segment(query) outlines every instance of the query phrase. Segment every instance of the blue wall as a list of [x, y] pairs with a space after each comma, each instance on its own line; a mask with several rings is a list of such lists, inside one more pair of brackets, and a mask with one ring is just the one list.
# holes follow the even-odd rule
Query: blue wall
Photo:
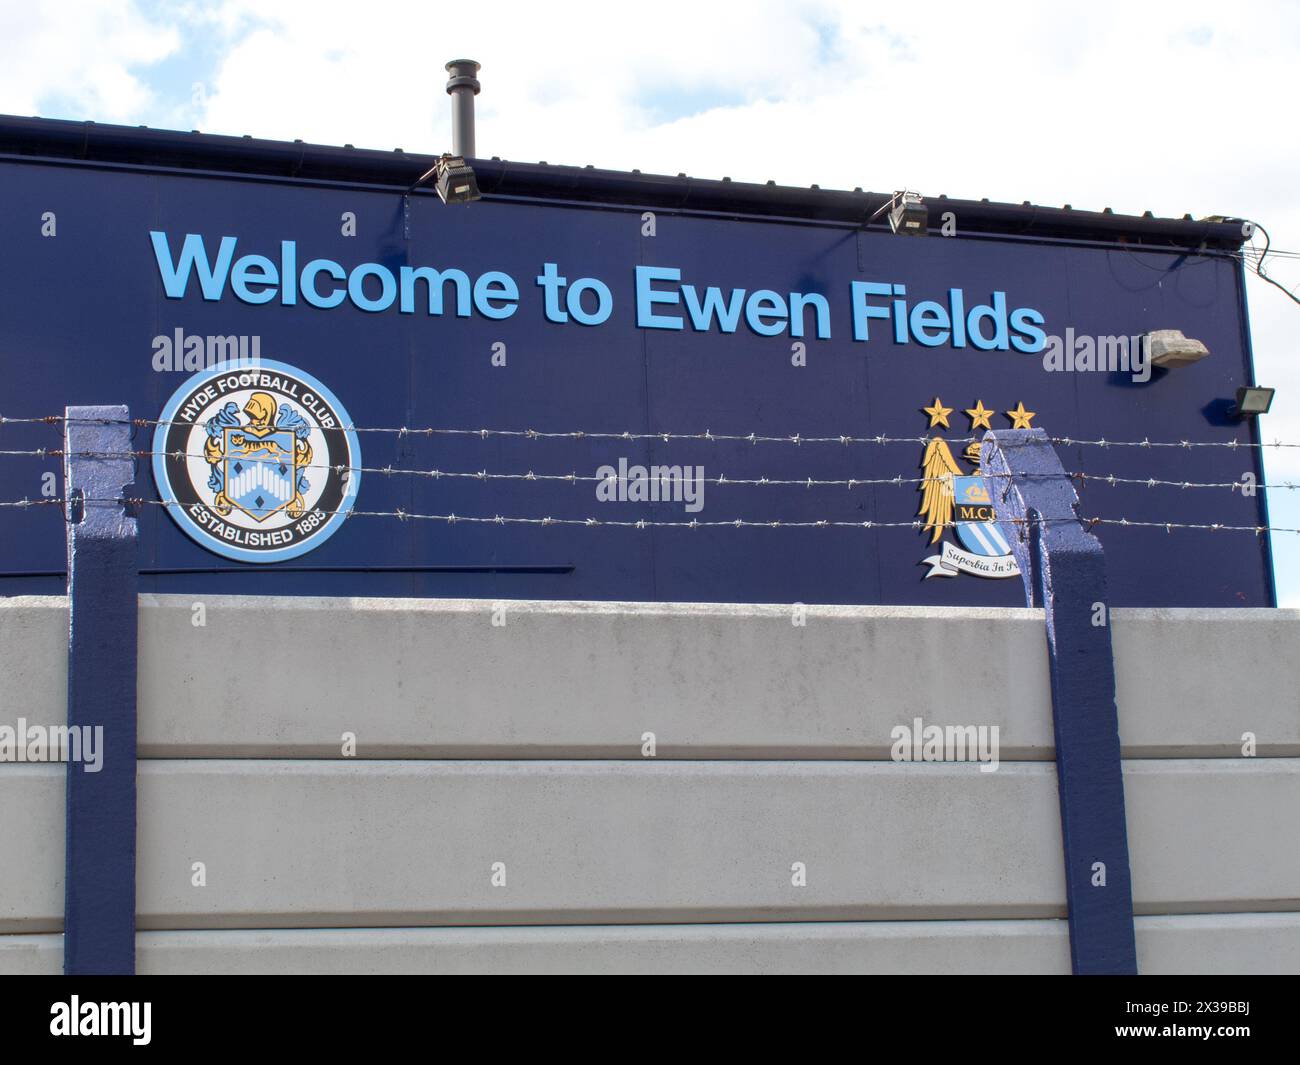
[[[1011, 426], [1002, 412], [1022, 401], [1051, 436], [1250, 441], [1251, 428], [1225, 417], [1236, 387], [1251, 379], [1239, 269], [1229, 258], [983, 239], [906, 239], [829, 224], [708, 218], [658, 211], [656, 237], [642, 237], [640, 211], [499, 200], [448, 209], [429, 194], [412, 199], [411, 239], [404, 238], [402, 197], [386, 191], [28, 163], [0, 163], [0, 415], [59, 414], [65, 405], [126, 403], [134, 416], [154, 417], [188, 374], [154, 372], [152, 339], [159, 334], [259, 334], [263, 356], [299, 366], [326, 383], [361, 426], [425, 426], [918, 437], [928, 431], [921, 409], [937, 395], [952, 409], [950, 437], [968, 436], [967, 406], [995, 407], [994, 429]], [[1019, 605], [1024, 599], [1020, 580], [923, 579], [932, 546], [918, 530], [637, 530], [460, 525], [354, 517], [322, 547], [283, 566], [246, 566], [211, 554], [183, 535], [160, 507], [146, 507], [140, 522], [144, 591], [675, 600]], [[166, 231], [174, 255], [185, 233], [203, 234], [211, 255], [224, 234], [278, 262], [281, 239], [297, 241], [299, 268], [309, 258], [460, 268], [472, 275], [502, 269], [520, 283], [520, 309], [507, 321], [271, 303], [204, 301], [193, 279], [184, 299], [166, 299], [148, 234]], [[855, 280], [903, 283], [912, 302], [964, 288], [968, 305], [1004, 290], [1010, 306], [1040, 310], [1049, 333], [1129, 335], [1176, 327], [1208, 344], [1211, 358], [1139, 385], [1112, 373], [1045, 373], [1039, 354], [894, 344], [888, 322], [874, 322], [869, 342], [853, 341], [848, 287]], [[921, 446], [422, 439], [362, 435], [365, 466], [592, 474], [606, 462], [703, 464], [706, 477], [919, 477]], [[1257, 606], [1272, 602], [1266, 542], [1250, 534], [1106, 528], [1097, 529], [1106, 549], [1114, 605]], [[789, 336], [761, 337], [742, 324], [734, 334], [636, 328], [635, 266], [676, 266], [688, 284], [824, 293], [832, 306], [832, 339], [807, 338], [808, 366], [791, 366]], [[593, 484], [450, 481], [365, 474], [357, 509], [463, 514], [689, 520], [680, 504], [597, 503]], [[699, 519], [911, 521], [919, 504], [916, 486], [789, 488], [707, 486]], [[1083, 513], [1136, 520], [1262, 524], [1263, 501], [1224, 491], [1084, 486]], [[1234, 481], [1261, 468], [1252, 450], [1060, 449], [1066, 469], [1177, 480]], [[0, 594], [55, 592], [63, 588], [64, 538], [54, 507], [0, 511]], [[549, 260], [567, 277], [597, 276], [612, 288], [614, 315], [599, 327], [547, 323], [535, 277]], [[37, 496], [42, 470], [59, 470], [57, 459], [0, 459], [0, 500]], [[59, 447], [56, 428], [4, 426], [0, 448]], [[156, 496], [148, 461], [136, 477], [143, 495]], [[40, 235], [44, 211], [57, 213], [57, 237]], [[340, 234], [342, 212], [356, 212], [357, 236]], [[491, 345], [507, 345], [507, 367], [491, 366]], [[147, 450], [153, 434], [140, 429], [135, 444]]]

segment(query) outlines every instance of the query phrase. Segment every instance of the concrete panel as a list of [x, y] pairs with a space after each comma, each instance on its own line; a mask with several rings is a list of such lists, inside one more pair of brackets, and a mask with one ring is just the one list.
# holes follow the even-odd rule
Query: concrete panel
[[[981, 775], [975, 767], [857, 763], [618, 763], [613, 762], [405, 763], [202, 762], [145, 764], [141, 774], [140, 907], [143, 928], [696, 921], [1058, 915], [1063, 895], [1058, 825], [1049, 766], [1023, 765]], [[208, 887], [190, 887], [190, 862], [206, 862]], [[794, 862], [806, 863], [807, 887], [791, 885]], [[505, 863], [506, 887], [490, 883], [497, 862]]]
[[[697, 973], [1060, 974], [1069, 973], [1068, 931], [1061, 920], [996, 921], [858, 922], [544, 927], [159, 931], [137, 934], [138, 967], [141, 974], [337, 974], [376, 973], [468, 975], [478, 973]], [[1140, 971], [1144, 974], [1292, 974], [1300, 972], [1300, 914], [1186, 915], [1136, 918]], [[63, 957], [60, 935], [0, 936], [0, 974], [34, 975], [59, 973]]]
[[63, 928], [65, 848], [64, 819], [67, 769], [61, 765], [20, 765], [0, 763], [0, 933], [14, 931], [33, 932]]
[[[362, 758], [637, 758], [643, 732], [655, 732], [659, 758], [886, 758], [892, 728], [920, 716], [926, 723], [999, 725], [1003, 759], [1049, 759], [1052, 754], [1051, 719], [1041, 611], [949, 608], [809, 607], [806, 626], [793, 626], [787, 606], [507, 602], [505, 627], [491, 625], [493, 603], [485, 601], [205, 597], [206, 625], [194, 627], [191, 596], [141, 596], [140, 739], [142, 757], [340, 757], [342, 733], [354, 732]], [[1255, 733], [1260, 756], [1300, 756], [1300, 657], [1289, 652], [1300, 640], [1300, 611], [1121, 611], [1112, 615], [1121, 728], [1126, 757], [1240, 757], [1243, 732]], [[64, 716], [67, 611], [63, 599], [0, 599], [0, 677], [0, 723], [27, 719], [56, 725]], [[293, 672], [256, 651], [271, 609], [282, 645], [292, 648]], [[979, 691], [977, 720], [955, 720], [954, 691]], [[241, 684], [231, 684], [230, 661], [241, 662]]]
[[1141, 916], [1136, 918], [1139, 973], [1147, 975], [1205, 974], [1214, 975], [1258, 974], [1281, 975], [1300, 973], [1300, 913], [1243, 913], [1172, 916]]
[[1112, 612], [1112, 637], [1115, 654], [1117, 698], [1125, 757], [1242, 757], [1243, 732], [1256, 736], [1258, 756], [1300, 756], [1300, 624], [1300, 610], [1118, 609]]
[[1131, 761], [1124, 764], [1127, 815], [1135, 913], [1178, 913], [1241, 910], [1300, 910], [1300, 836], [1296, 829], [1296, 814], [1300, 807], [1300, 759], [1236, 760], [1170, 760]]
[[[138, 897], [140, 928], [167, 928], [1019, 918], [1064, 916], [1064, 896], [1054, 768], [1048, 764], [1010, 763], [987, 775], [968, 765], [825, 762], [349, 762], [151, 761], [141, 765]], [[1300, 910], [1300, 848], [1288, 845], [1300, 799], [1300, 760], [1271, 759], [1247, 762], [1167, 760], [1125, 764], [1136, 910], [1141, 913]], [[36, 816], [6, 828], [22, 862], [0, 874], [10, 932], [46, 929], [60, 908], [61, 804], [50, 769], [11, 767], [0, 778], [14, 806]], [[791, 885], [794, 862], [806, 863], [807, 887]], [[207, 886], [191, 886], [193, 862], [205, 863]], [[489, 882], [495, 862], [506, 863], [506, 886]]]
[[[523, 757], [639, 758], [643, 733], [654, 732], [660, 758], [887, 758], [892, 728], [915, 718], [953, 724], [953, 691], [989, 693], [981, 712], [1024, 757], [1048, 757], [1052, 740], [1041, 620], [1028, 611], [993, 611], [810, 607], [806, 626], [794, 626], [789, 607], [517, 602], [505, 604], [505, 626], [492, 625], [492, 601], [282, 600], [276, 609], [277, 628], [291, 642], [293, 671], [257, 650], [265, 624], [265, 600], [238, 598], [208, 600], [206, 628], [191, 626], [191, 603], [170, 597], [144, 613], [148, 635], [141, 669], [142, 750], [152, 755], [339, 757], [341, 734], [353, 731], [362, 757], [518, 758]], [[249, 700], [233, 693], [227, 662], [241, 661], [241, 691], [265, 692], [266, 699]], [[1002, 622], [991, 629], [978, 622], [987, 616]], [[173, 712], [178, 696], [188, 712]]]
[[66, 597], [0, 597], [0, 725], [13, 726], [20, 716], [32, 723], [55, 725], [66, 723], [67, 677], [67, 647], [69, 635], [69, 617]]
[[[1021, 763], [984, 775], [971, 765], [816, 762], [337, 762], [204, 760], [141, 762], [139, 786], [138, 887], [139, 928], [640, 922], [1060, 915], [1063, 896], [1059, 833], [1051, 766]], [[51, 867], [34, 871], [40, 898], [18, 896], [28, 914], [43, 921], [62, 904]], [[62, 814], [51, 789], [14, 795], [19, 809], [42, 805], [46, 822]], [[807, 866], [807, 887], [791, 885], [794, 862]], [[205, 863], [207, 885], [191, 886], [193, 862]], [[506, 887], [489, 882], [496, 861], [506, 863]], [[61, 830], [50, 841], [61, 850]]]
[[[137, 963], [140, 974], [226, 973], [231, 974], [398, 974], [727, 973], [859, 973], [928, 972], [966, 973], [1069, 972], [1068, 935], [1062, 921], [1041, 921], [717, 924], [549, 927], [144, 932], [137, 935]], [[0, 973], [49, 974], [61, 971], [62, 947], [60, 936], [0, 936]]]

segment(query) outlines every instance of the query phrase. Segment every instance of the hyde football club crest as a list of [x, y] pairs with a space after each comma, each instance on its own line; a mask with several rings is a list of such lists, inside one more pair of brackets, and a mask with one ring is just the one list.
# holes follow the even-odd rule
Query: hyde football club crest
[[[1012, 533], [1004, 523], [996, 521], [990, 487], [980, 469], [980, 441], [969, 442], [961, 456], [972, 467], [965, 471], [942, 436], [936, 434], [926, 441], [922, 460], [923, 480], [921, 484], [922, 500], [918, 513], [924, 518], [924, 532], [931, 546], [942, 544], [938, 553], [921, 560], [931, 568], [922, 578], [955, 577], [963, 573], [985, 578], [1007, 578], [1020, 575], [1011, 548]], [[964, 410], [973, 431], [992, 428], [991, 419], [996, 414], [978, 399], [975, 407]], [[950, 428], [948, 417], [954, 412], [936, 397], [930, 407], [921, 408], [930, 418], [929, 428]], [[1015, 429], [1029, 429], [1035, 412], [1026, 410], [1022, 401], [1006, 413]], [[942, 540], [949, 531], [956, 542]]]
[[317, 547], [335, 533], [353, 507], [360, 484], [360, 450], [350, 417], [336, 397], [313, 376], [286, 364], [260, 358], [256, 364], [224, 363], [194, 375], [173, 395], [164, 408], [155, 433], [153, 467], [159, 493], [170, 514], [185, 533], [209, 551], [244, 562], [271, 563], [293, 558]]

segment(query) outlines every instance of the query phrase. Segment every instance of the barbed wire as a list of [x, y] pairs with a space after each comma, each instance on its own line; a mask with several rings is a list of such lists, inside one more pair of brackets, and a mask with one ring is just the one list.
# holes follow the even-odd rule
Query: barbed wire
[[[563, 474], [531, 471], [519, 472], [459, 471], [437, 469], [417, 469], [394, 466], [376, 467], [321, 463], [298, 463], [297, 468], [303, 470], [316, 469], [383, 476], [404, 475], [436, 479], [448, 478], [452, 479], [586, 483], [610, 483], [623, 479], [616, 474], [607, 476], [579, 474], [575, 471]], [[713, 477], [683, 476], [683, 480], [717, 486], [787, 486], [804, 487], [841, 486], [850, 488], [879, 485], [919, 485], [943, 479], [900, 475], [875, 478], [819, 478], [810, 476], [794, 478], [758, 477], [730, 477], [720, 474]], [[67, 457], [134, 459], [161, 457], [173, 459], [207, 459], [203, 454], [180, 451], [167, 452], [139, 451], [101, 451], [81, 450], [69, 453], [59, 449], [34, 449], [30, 450], [0, 450], [0, 456]], [[646, 476], [647, 480], [660, 480], [672, 478]]]
[[[904, 528], [923, 530], [935, 527], [919, 520], [887, 522], [870, 520], [852, 521], [838, 519], [774, 520], [729, 519], [702, 520], [619, 519], [535, 517], [435, 514], [404, 511], [326, 510], [308, 508], [310, 513], [332, 517], [342, 513], [346, 519], [362, 517], [441, 522], [451, 525], [459, 523], [478, 524], [631, 528], [767, 528], [771, 529], [846, 528], [865, 530]], [[997, 519], [1016, 528], [1054, 524], [1081, 524], [1090, 529], [1099, 526], [1162, 529], [1170, 533], [1177, 529], [1221, 532], [1284, 533], [1300, 534], [1300, 529], [1262, 525], [1230, 525], [1222, 523], [1163, 522], [1101, 517], [1034, 517]], [[74, 500], [77, 505], [104, 505], [137, 508], [142, 506], [183, 507], [190, 505], [178, 501], [132, 498], [85, 497]], [[0, 502], [0, 507], [23, 508], [65, 504], [62, 498]], [[943, 528], [952, 528], [957, 522], [942, 523]]]
[[[541, 440], [610, 440], [627, 442], [648, 441], [692, 441], [720, 443], [840, 444], [925, 444], [938, 434], [909, 436], [871, 435], [805, 435], [798, 433], [782, 435], [751, 433], [715, 433], [709, 430], [694, 433], [572, 430], [552, 431], [530, 429], [479, 429], [440, 427], [364, 427], [352, 425], [323, 430], [329, 432], [377, 433], [407, 437], [455, 436], [488, 439], [496, 437]], [[1048, 436], [1047, 441], [1052, 445], [1188, 449], [1214, 447], [1231, 449], [1268, 448], [1300, 448], [1300, 442], [1268, 441], [1194, 441], [1185, 439], [1174, 441], [1092, 439]], [[198, 427], [198, 422], [136, 418], [131, 419], [67, 418], [61, 414], [41, 417], [19, 418], [0, 416], [0, 424], [41, 424], [52, 425], [77, 424], [149, 426], [178, 425]], [[940, 436], [947, 444], [964, 444], [983, 441], [983, 435]]]
[[[596, 475], [541, 473], [531, 470], [523, 472], [455, 471], [436, 468], [419, 469], [390, 466], [375, 467], [322, 463], [298, 463], [296, 468], [303, 470], [322, 469], [341, 474], [345, 472], [384, 476], [404, 475], [436, 479], [461, 479], [483, 481], [516, 481], [582, 483], [612, 483], [641, 477], [629, 477], [622, 474]], [[1114, 474], [1077, 471], [1057, 473], [1014, 471], [1007, 473], [979, 470], [969, 475], [992, 479], [1017, 479], [1040, 480], [1057, 478], [1082, 482], [1098, 482], [1110, 485], [1135, 485], [1149, 488], [1170, 487], [1182, 489], [1205, 488], [1237, 490], [1293, 490], [1300, 487], [1300, 482], [1249, 483], [1241, 481], [1205, 482], [1144, 477], [1125, 477]], [[684, 480], [712, 486], [835, 487], [855, 488], [885, 485], [904, 486], [942, 483], [948, 477], [924, 477], [897, 475], [873, 478], [759, 477], [730, 477], [720, 474], [713, 477], [682, 476]], [[0, 456], [19, 457], [126, 459], [166, 458], [207, 460], [206, 455], [181, 451], [157, 452], [146, 450], [115, 451], [46, 449], [0, 449]], [[672, 475], [650, 476], [649, 467], [645, 480], [672, 480]]]
[[1053, 445], [1066, 446], [1124, 447], [1170, 449], [1223, 448], [1231, 450], [1255, 448], [1300, 448], [1300, 443], [1276, 441], [1192, 441], [1188, 440], [1172, 441], [1152, 441], [1148, 439], [1137, 441], [1097, 439], [1079, 439], [1068, 437], [1048, 437], [1047, 441]]
[[[508, 429], [433, 427], [365, 427], [352, 425], [324, 431], [338, 431], [419, 437], [452, 436], [486, 439], [495, 438], [512, 438], [536, 440], [609, 440], [625, 442], [651, 441], [670, 442], [676, 441], [809, 444], [835, 443], [843, 445], [858, 444], [914, 444], [927, 442], [930, 438], [924, 435], [895, 437], [882, 434], [871, 436], [806, 436], [798, 433], [787, 435], [714, 433], [708, 430], [692, 433], [615, 431]], [[62, 424], [129, 425], [142, 428], [170, 425], [197, 427], [198, 423], [137, 418], [131, 419], [68, 419], [60, 415], [30, 418], [12, 418], [0, 415], [0, 424]], [[967, 443], [980, 437], [947, 438], [950, 443]]]
[[[1300, 482], [1285, 482], [1264, 484], [1258, 483], [1253, 484], [1241, 481], [1215, 482], [1180, 481], [1154, 478], [1122, 477], [1112, 474], [1102, 474], [1078, 472], [1066, 473], [1066, 477], [1084, 482], [1104, 483], [1112, 486], [1121, 485], [1135, 485], [1149, 488], [1168, 487], [1181, 489], [1200, 488], [1261, 491], [1276, 490], [1292, 490], [1300, 487]], [[1011, 477], [1019, 477], [1024, 475], [1011, 473]]]

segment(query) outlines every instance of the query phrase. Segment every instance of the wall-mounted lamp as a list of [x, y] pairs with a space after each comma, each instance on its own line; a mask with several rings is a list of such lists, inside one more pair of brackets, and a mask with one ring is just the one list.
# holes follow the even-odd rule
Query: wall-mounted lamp
[[436, 191], [445, 204], [465, 203], [480, 199], [480, 194], [475, 174], [463, 157], [447, 155], [443, 155], [438, 161], [434, 169]]
[[911, 191], [898, 190], [867, 219], [868, 226], [887, 211], [891, 228], [895, 234], [910, 235], [926, 235], [928, 227], [928, 212], [919, 194]]
[[443, 154], [435, 164], [408, 187], [403, 196], [403, 224], [405, 239], [411, 239], [411, 194], [432, 177], [437, 193], [445, 204], [467, 203], [481, 199], [475, 173], [463, 157]]
[[1232, 416], [1242, 419], [1257, 417], [1269, 411], [1275, 393], [1275, 389], [1255, 386], [1238, 387], [1235, 403], [1229, 412]]
[[408, 187], [405, 194], [409, 199], [410, 194], [430, 179], [434, 179], [435, 189], [445, 204], [471, 202], [480, 198], [476, 177], [473, 170], [462, 157], [444, 154], [437, 160], [433, 166]]
[[895, 193], [894, 201], [889, 213], [890, 226], [895, 234], [925, 236], [928, 229], [928, 212], [918, 192], [900, 191]]

